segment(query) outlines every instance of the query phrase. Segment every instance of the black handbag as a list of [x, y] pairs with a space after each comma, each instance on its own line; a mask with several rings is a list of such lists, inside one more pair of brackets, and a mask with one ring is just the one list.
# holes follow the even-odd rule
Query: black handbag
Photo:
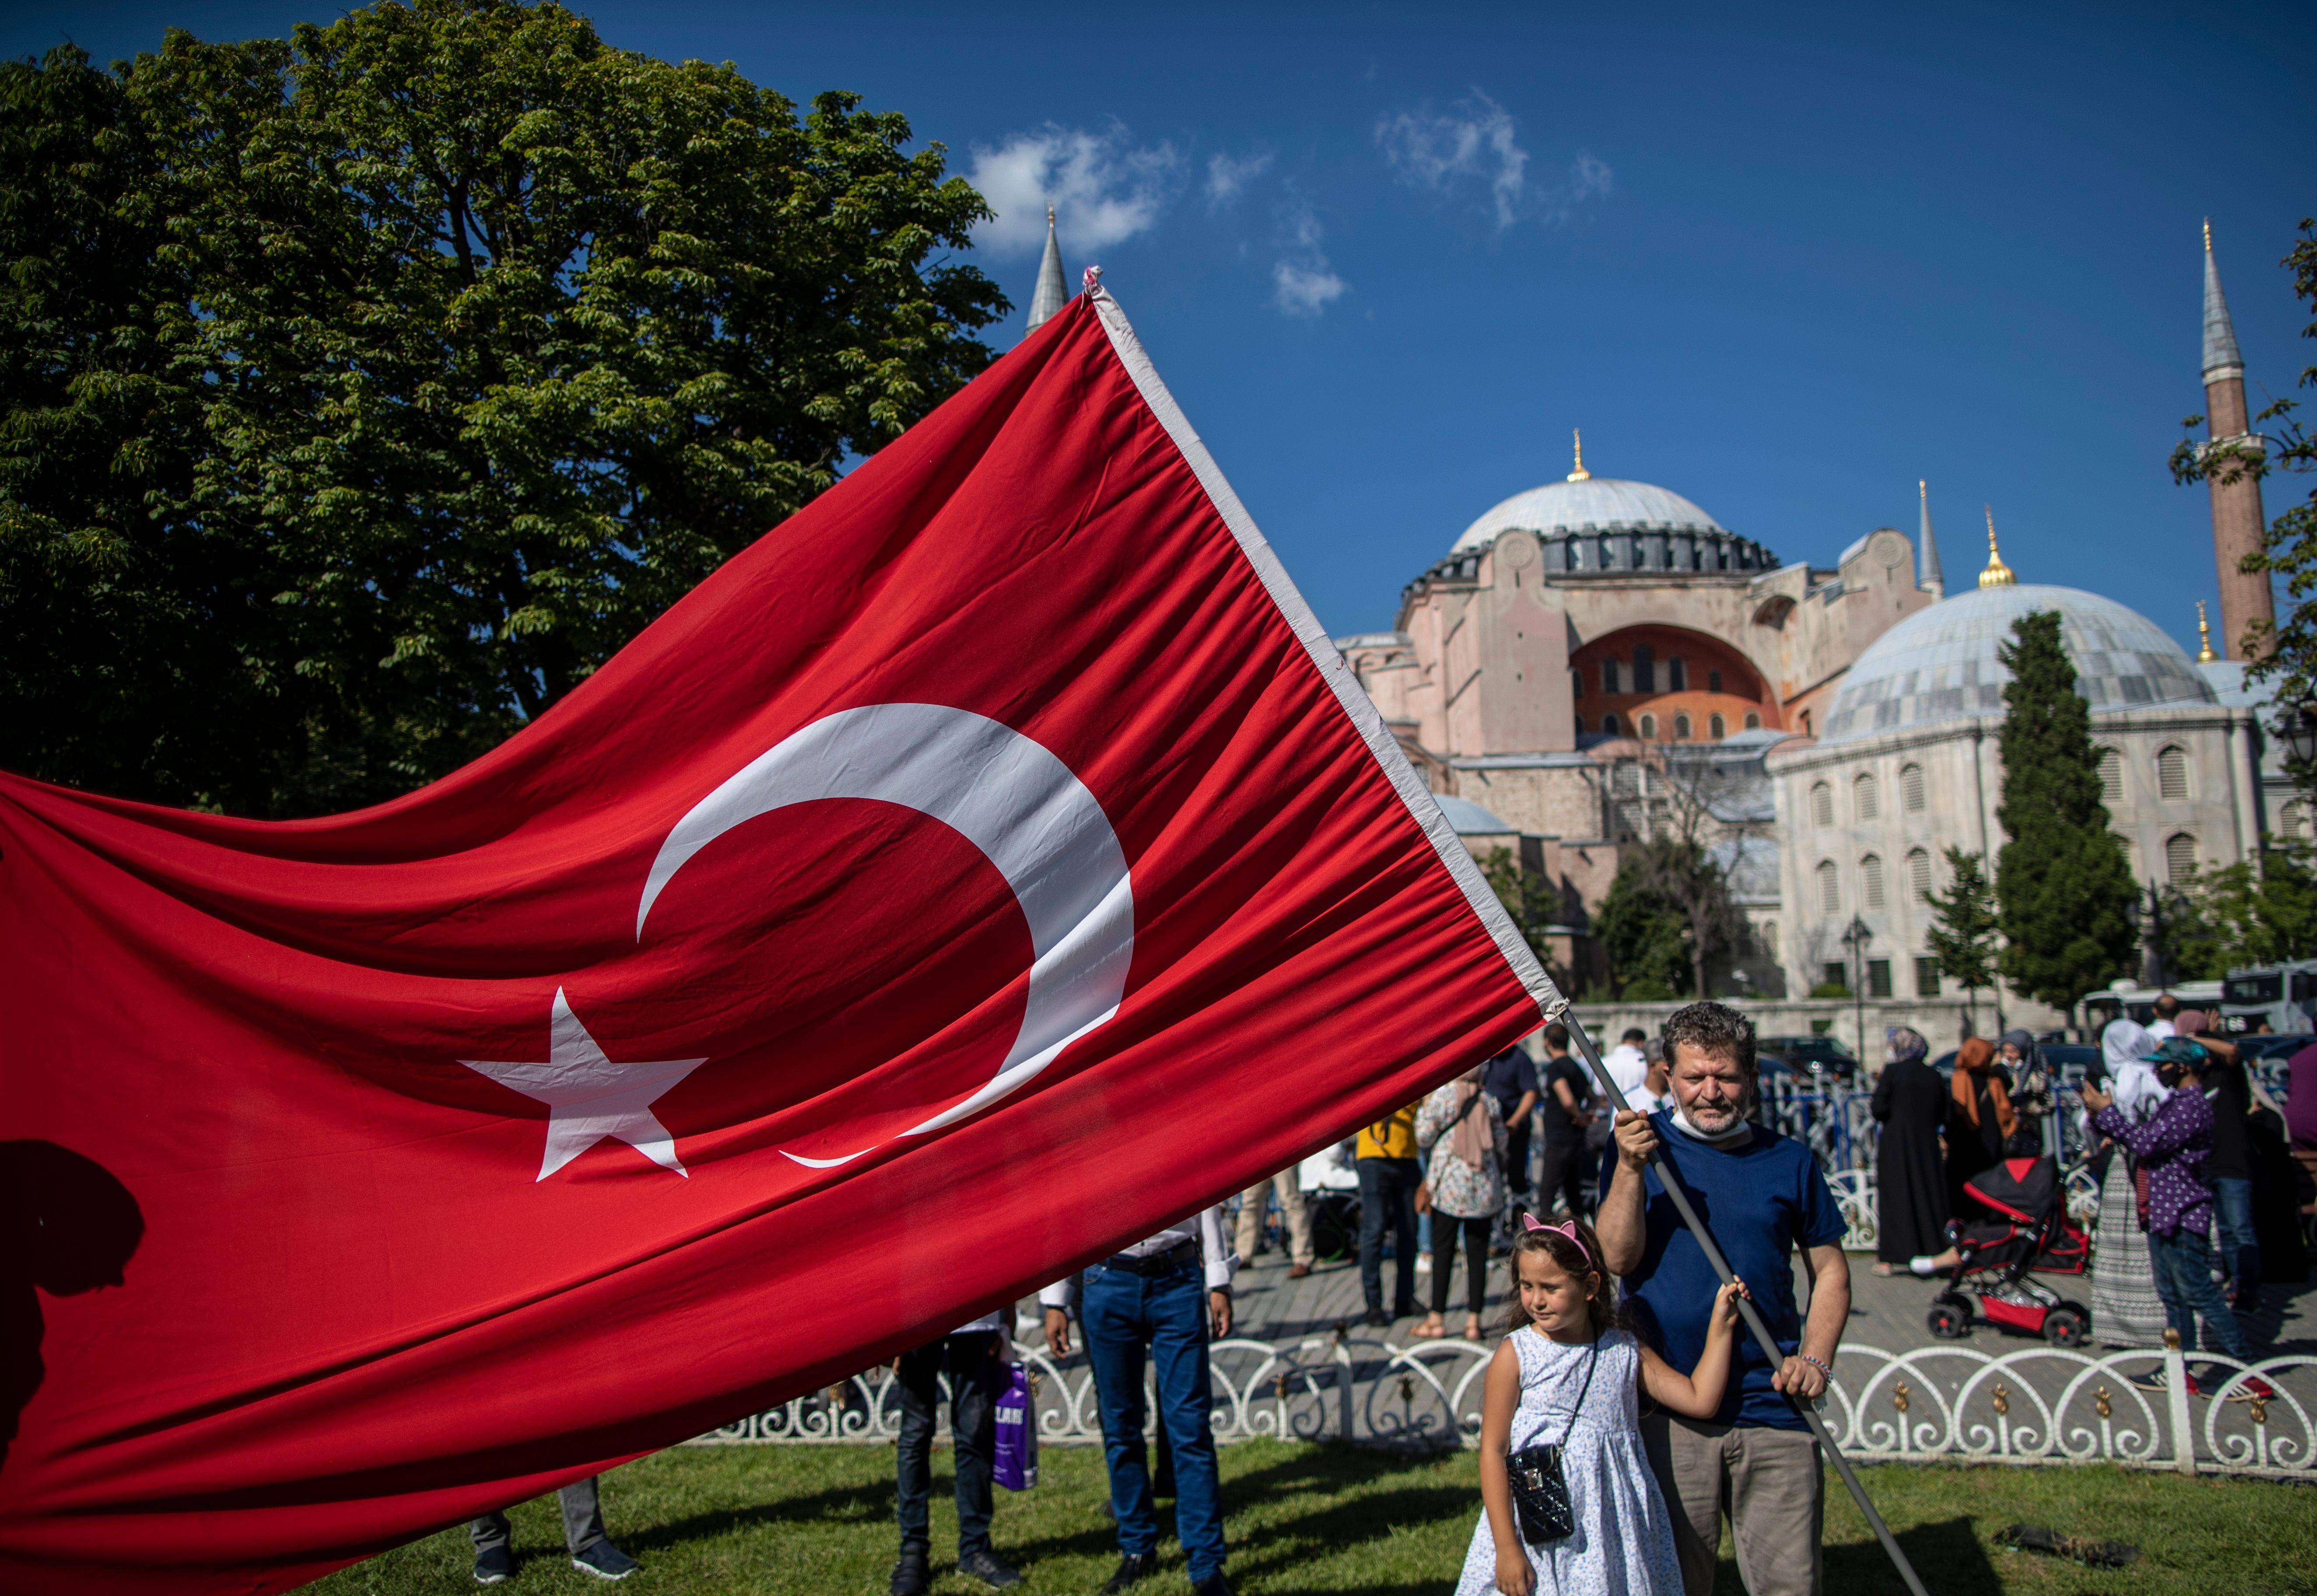
[[1574, 1520], [1561, 1464], [1561, 1454], [1589, 1388], [1598, 1354], [1599, 1338], [1597, 1334], [1588, 1362], [1588, 1367], [1561, 1443], [1534, 1446], [1507, 1455], [1506, 1465], [1521, 1539], [1526, 1545], [1542, 1547], [1565, 1538], [1574, 1532]]

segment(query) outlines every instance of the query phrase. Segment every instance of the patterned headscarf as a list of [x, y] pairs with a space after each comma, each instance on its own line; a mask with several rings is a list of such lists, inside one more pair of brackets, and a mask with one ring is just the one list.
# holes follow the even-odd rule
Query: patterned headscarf
[[2017, 1128], [2017, 1119], [2003, 1076], [1990, 1068], [1995, 1051], [1994, 1045], [1982, 1036], [1966, 1039], [1958, 1051], [1952, 1083], [1954, 1099], [1975, 1128], [1981, 1124], [1976, 1086], [1983, 1082], [1988, 1089], [1998, 1126], [2004, 1137], [2009, 1137]]
[[1928, 1045], [1925, 1037], [1912, 1027], [1892, 1025], [1885, 1030], [1886, 1063], [1893, 1064], [1921, 1061], [1928, 1055]]

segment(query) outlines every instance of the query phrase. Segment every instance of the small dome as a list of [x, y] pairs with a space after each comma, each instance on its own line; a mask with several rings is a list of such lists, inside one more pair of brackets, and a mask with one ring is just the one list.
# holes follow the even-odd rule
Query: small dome
[[1435, 799], [1455, 832], [1461, 836], [1511, 833], [1515, 829], [1509, 823], [1478, 803], [1456, 796], [1435, 794]]
[[1841, 742], [1978, 714], [2004, 713], [2002, 691], [2010, 676], [1997, 658], [2018, 618], [2034, 611], [2060, 611], [2062, 643], [2080, 674], [2076, 685], [2095, 713], [2169, 704], [2214, 704], [2216, 695], [2175, 641], [2152, 622], [2118, 602], [2082, 590], [2047, 585], [2001, 585], [1980, 588], [1932, 605], [1903, 619], [1865, 650], [1843, 679], [1826, 718], [1821, 742]]
[[1453, 552], [1476, 551], [1489, 547], [1501, 532], [1519, 528], [1541, 533], [1624, 531], [1686, 531], [1713, 533], [1727, 533], [1700, 507], [1677, 493], [1643, 482], [1592, 477], [1582, 480], [1549, 483], [1505, 499], [1473, 522], [1456, 541]]

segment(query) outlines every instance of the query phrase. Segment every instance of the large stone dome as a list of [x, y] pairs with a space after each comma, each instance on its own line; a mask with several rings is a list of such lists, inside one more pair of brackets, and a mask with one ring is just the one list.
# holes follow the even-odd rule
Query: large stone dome
[[2002, 690], [2010, 677], [1997, 657], [2017, 619], [2033, 611], [2060, 611], [2063, 643], [2079, 673], [2077, 686], [2095, 713], [2161, 704], [2216, 704], [2214, 693], [2177, 643], [2154, 623], [2123, 605], [2092, 593], [2058, 586], [2022, 585], [1981, 588], [1935, 604], [1900, 621], [1861, 654], [1843, 680], [1826, 718], [1820, 742], [1843, 742], [1974, 715], [2004, 713]]
[[1548, 483], [1508, 498], [1475, 520], [1454, 542], [1454, 552], [1473, 551], [1488, 547], [1502, 531], [1520, 528], [1548, 535], [1558, 533], [1646, 531], [1725, 532], [1704, 509], [1679, 495], [1649, 483], [1588, 476], [1583, 480]]
[[1726, 531], [1692, 500], [1652, 484], [1589, 476], [1544, 485], [1507, 498], [1476, 520], [1460, 535], [1444, 564], [1475, 559], [1507, 530], [1524, 530], [1538, 534], [1543, 549], [1543, 568], [1547, 573], [1692, 572], [1760, 571], [1776, 568], [1777, 560], [1766, 547]]

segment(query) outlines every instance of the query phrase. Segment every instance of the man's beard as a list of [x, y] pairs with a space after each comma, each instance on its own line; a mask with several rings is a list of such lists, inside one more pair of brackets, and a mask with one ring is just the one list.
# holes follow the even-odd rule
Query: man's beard
[[1685, 1116], [1696, 1129], [1711, 1135], [1719, 1135], [1735, 1128], [1744, 1118], [1745, 1104], [1742, 1098], [1730, 1099], [1715, 1104], [1701, 1098], [1684, 1109]]

